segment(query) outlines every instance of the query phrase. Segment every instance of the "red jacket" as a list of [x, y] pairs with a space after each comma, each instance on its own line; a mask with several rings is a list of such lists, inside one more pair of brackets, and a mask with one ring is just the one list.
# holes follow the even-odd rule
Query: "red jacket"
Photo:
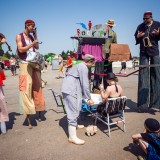
[[3, 84], [3, 80], [7, 79], [6, 78], [4, 72], [5, 71], [0, 71], [0, 86], [4, 85]]

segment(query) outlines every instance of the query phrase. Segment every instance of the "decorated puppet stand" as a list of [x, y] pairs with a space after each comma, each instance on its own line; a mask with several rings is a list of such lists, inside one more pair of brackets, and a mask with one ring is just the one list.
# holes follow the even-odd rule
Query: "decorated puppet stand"
[[71, 37], [74, 41], [74, 39], [78, 41], [77, 51], [76, 54], [76, 58], [77, 60], [81, 60], [83, 59], [85, 54], [90, 54], [94, 56], [95, 58], [96, 63], [95, 64], [94, 73], [93, 88], [98, 88], [99, 85], [102, 81], [102, 77], [104, 77], [99, 75], [105, 73], [103, 65], [104, 66], [108, 66], [112, 63], [110, 62], [121, 61], [127, 61], [131, 59], [131, 55], [129, 47], [127, 44], [111, 44], [110, 49], [110, 51], [108, 59], [109, 63], [107, 61], [107, 65], [104, 56], [104, 43], [105, 45], [107, 39], [112, 38], [113, 34], [113, 31], [110, 27], [107, 31], [106, 26], [106, 25], [99, 24], [92, 27], [92, 23], [90, 20], [88, 23], [88, 27], [83, 23], [76, 23], [79, 24], [83, 29], [84, 30], [77, 29], [76, 32], [75, 36]]
[[[92, 27], [92, 22], [90, 21], [88, 21], [88, 27], [83, 23], [76, 23], [79, 24], [84, 29], [82, 30], [81, 30], [78, 28], [76, 33], [75, 36], [74, 36], [70, 38], [78, 40], [77, 55], [77, 59], [83, 59], [84, 55], [87, 54], [91, 54], [95, 57], [98, 62], [104, 61], [104, 55], [103, 50], [102, 48], [105, 43], [106, 39], [112, 38], [112, 34], [113, 32], [111, 28], [109, 28], [106, 32], [106, 25], [99, 24]], [[127, 44], [111, 44], [110, 52], [109, 61], [123, 61], [123, 60], [127, 61], [131, 59], [131, 55], [129, 47]]]

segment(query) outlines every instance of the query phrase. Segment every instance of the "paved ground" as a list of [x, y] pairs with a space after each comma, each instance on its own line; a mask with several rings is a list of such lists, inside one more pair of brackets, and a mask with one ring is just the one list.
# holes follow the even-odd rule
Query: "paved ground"
[[[107, 129], [107, 127], [100, 123], [98, 123], [98, 131], [96, 135], [88, 138], [85, 134], [85, 129], [79, 129], [77, 132], [78, 136], [86, 141], [85, 145], [81, 146], [76, 145], [68, 143], [67, 138], [67, 125], [66, 116], [62, 113], [56, 113], [62, 111], [62, 109], [56, 107], [55, 102], [51, 93], [47, 88], [54, 88], [58, 93], [60, 90], [60, 86], [63, 79], [54, 79], [57, 75], [57, 71], [49, 69], [48, 71], [42, 74], [43, 79], [47, 80], [47, 85], [44, 89], [44, 93], [47, 109], [44, 113], [44, 117], [42, 122], [37, 122], [37, 115], [32, 116], [32, 122], [34, 126], [32, 130], [29, 130], [27, 126], [26, 127], [25, 115], [19, 115], [19, 103], [18, 80], [18, 76], [12, 77], [10, 71], [5, 71], [7, 77], [4, 88], [10, 119], [10, 123], [7, 123], [8, 131], [6, 135], [0, 135], [0, 160], [69, 160], [95, 160], [100, 159], [111, 160], [132, 160], [136, 159], [136, 155], [143, 154], [136, 145], [132, 144], [131, 135], [135, 133], [141, 132], [143, 129], [143, 123], [146, 118], [151, 117], [155, 118], [159, 120], [160, 114], [159, 112], [150, 111], [150, 113], [137, 113], [136, 105], [137, 99], [137, 75], [132, 75], [127, 78], [126, 77], [120, 78], [120, 83], [124, 90], [125, 94], [128, 98], [127, 107], [125, 111], [127, 132], [125, 133], [118, 129], [113, 128], [110, 139], [103, 131]], [[93, 124], [93, 120], [91, 116], [86, 116], [86, 120], [82, 121], [85, 125]], [[118, 73], [119, 69], [114, 69], [114, 71]], [[134, 70], [127, 70], [128, 73]]]

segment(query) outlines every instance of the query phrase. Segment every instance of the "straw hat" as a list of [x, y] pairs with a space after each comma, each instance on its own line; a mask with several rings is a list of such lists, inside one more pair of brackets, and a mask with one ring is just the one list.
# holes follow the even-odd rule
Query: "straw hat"
[[107, 23], [104, 24], [111, 26], [116, 26], [114, 20], [113, 19], [109, 19]]

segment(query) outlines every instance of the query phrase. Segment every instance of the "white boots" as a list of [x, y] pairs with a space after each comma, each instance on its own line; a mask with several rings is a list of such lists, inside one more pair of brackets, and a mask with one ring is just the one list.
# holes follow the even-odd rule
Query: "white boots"
[[83, 129], [84, 127], [84, 125], [77, 125], [77, 129]]
[[85, 141], [78, 138], [76, 134], [76, 127], [74, 126], [69, 125], [68, 127], [69, 137], [68, 141], [78, 145], [82, 145], [86, 142]]
[[0, 128], [2, 133], [5, 134], [7, 132], [6, 127], [6, 123], [4, 122], [0, 122]]

